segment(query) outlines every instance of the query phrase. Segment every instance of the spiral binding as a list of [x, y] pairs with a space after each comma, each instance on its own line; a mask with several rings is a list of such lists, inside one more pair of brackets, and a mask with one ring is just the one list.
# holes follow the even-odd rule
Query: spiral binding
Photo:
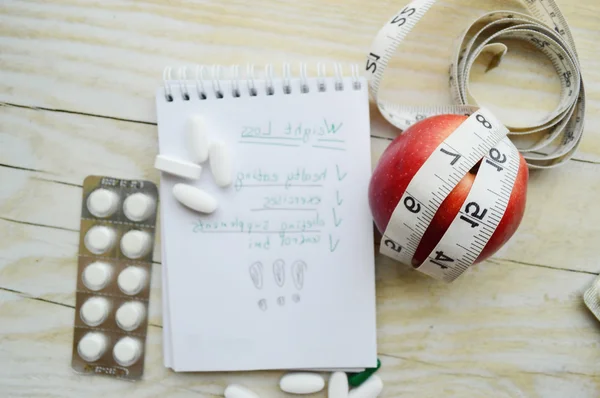
[[[242, 77], [240, 73], [240, 65], [231, 65], [227, 78], [222, 80], [222, 65], [207, 66], [203, 65], [196, 65], [193, 69], [193, 76], [189, 79], [188, 72], [189, 66], [183, 66], [178, 68], [166, 67], [163, 72], [163, 81], [165, 100], [170, 103], [177, 99], [188, 101], [194, 95], [201, 100], [206, 100], [210, 89], [217, 99], [229, 96], [235, 98], [245, 96], [259, 96], [258, 84], [264, 85], [265, 95], [274, 95], [276, 90], [276, 84], [281, 84], [282, 94], [292, 94], [292, 81], [291, 64], [285, 62], [282, 66], [282, 73], [281, 78], [276, 80], [273, 65], [267, 63], [264, 68], [264, 76], [260, 79], [256, 79], [254, 64], [246, 64], [246, 74]], [[318, 62], [316, 79], [318, 92], [324, 92], [330, 89], [327, 85], [327, 73], [325, 64]], [[332, 89], [339, 92], [344, 90], [344, 76], [342, 65], [338, 63], [334, 63], [333, 85]], [[306, 63], [301, 63], [299, 67], [300, 93], [310, 93], [309, 77]], [[361, 90], [360, 71], [358, 65], [352, 64], [350, 68], [351, 85], [350, 90]], [[231, 92], [224, 92], [222, 83], [225, 79], [230, 82]], [[179, 96], [175, 98], [174, 93], [174, 87], [178, 87]], [[176, 77], [172, 77], [175, 71]]]

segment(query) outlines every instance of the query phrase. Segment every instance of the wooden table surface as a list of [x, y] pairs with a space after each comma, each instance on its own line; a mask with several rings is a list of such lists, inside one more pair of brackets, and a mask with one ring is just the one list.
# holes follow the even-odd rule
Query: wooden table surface
[[[363, 63], [370, 43], [381, 25], [403, 6], [405, 2], [345, 0], [169, 1], [5, 1], [0, 2], [0, 299], [0, 397], [218, 397], [231, 381], [249, 385], [264, 397], [282, 397], [276, 385], [281, 372], [177, 374], [163, 367], [161, 345], [161, 255], [157, 244], [152, 282], [150, 322], [144, 380], [136, 383], [77, 375], [70, 369], [82, 181], [89, 174], [160, 180], [152, 165], [157, 151], [154, 94], [166, 65], [207, 64], [307, 62], [311, 71], [317, 62]], [[599, 271], [600, 206], [600, 61], [598, 56], [600, 3], [595, 0], [558, 0], [576, 39], [586, 84], [588, 103], [585, 136], [574, 159], [561, 168], [530, 173], [527, 211], [518, 233], [494, 258], [474, 267], [453, 284], [442, 284], [378, 256], [377, 263], [378, 348], [386, 397], [600, 397], [600, 324], [584, 307], [581, 296]], [[446, 75], [454, 39], [470, 20], [492, 9], [523, 9], [518, 1], [446, 0], [438, 3], [404, 42], [391, 66], [385, 85], [387, 95], [407, 104], [447, 104], [450, 100]], [[473, 91], [506, 122], [514, 118], [531, 118], [552, 108], [558, 99], [559, 82], [550, 64], [525, 48], [511, 50], [500, 67], [484, 74], [484, 65], [476, 67], [472, 77]], [[395, 132], [372, 107], [372, 151], [374, 163]]]

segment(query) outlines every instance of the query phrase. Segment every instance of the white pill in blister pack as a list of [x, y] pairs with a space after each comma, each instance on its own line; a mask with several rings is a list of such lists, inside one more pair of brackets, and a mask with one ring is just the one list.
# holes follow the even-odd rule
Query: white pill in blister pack
[[193, 210], [204, 213], [211, 213], [215, 211], [218, 205], [217, 200], [209, 194], [203, 190], [187, 184], [175, 184], [172, 191], [174, 196], [180, 203]]
[[107, 189], [102, 188], [94, 190], [88, 197], [87, 202], [87, 207], [91, 214], [97, 217], [102, 218], [110, 217], [118, 208], [119, 198], [116, 193]]
[[147, 272], [143, 268], [135, 266], [130, 266], [121, 271], [117, 279], [117, 283], [119, 287], [122, 292], [128, 295], [134, 295], [140, 292], [143, 288], [146, 282], [147, 276]]
[[91, 252], [95, 254], [102, 254], [106, 252], [111, 249], [114, 244], [115, 238], [115, 230], [106, 226], [98, 225], [89, 229], [86, 234], [84, 239], [84, 243], [87, 249]]
[[110, 307], [109, 303], [107, 299], [103, 297], [93, 297], [85, 301], [81, 307], [80, 312], [81, 319], [89, 326], [95, 326], [99, 325], [105, 321], [108, 316]]
[[348, 396], [350, 398], [375, 398], [379, 396], [383, 389], [383, 383], [380, 377], [376, 375], [372, 375], [362, 384], [358, 387], [351, 390]]
[[229, 148], [223, 141], [216, 141], [211, 144], [210, 149], [210, 155], [209, 155], [211, 171], [216, 184], [221, 187], [225, 187], [230, 186], [233, 180], [232, 157]]
[[145, 318], [145, 307], [141, 302], [133, 301], [122, 304], [118, 309], [115, 316], [117, 324], [120, 328], [127, 331], [131, 331], [137, 329]]
[[328, 398], [347, 398], [349, 391], [348, 376], [343, 372], [335, 372], [331, 374], [328, 384]]
[[283, 376], [280, 380], [280, 387], [282, 391], [294, 394], [310, 394], [318, 392], [324, 388], [325, 384], [323, 377], [315, 373], [297, 372], [299, 373], [289, 373]]
[[117, 363], [123, 366], [129, 366], [133, 364], [138, 360], [141, 355], [142, 351], [142, 347], [138, 339], [126, 336], [120, 339], [115, 345], [113, 349], [113, 356]]
[[198, 116], [192, 116], [188, 122], [188, 148], [195, 162], [201, 163], [206, 161], [209, 155], [210, 141], [205, 126], [203, 118]]
[[140, 222], [149, 218], [154, 212], [156, 204], [153, 198], [143, 193], [139, 192], [128, 196], [123, 203], [123, 212], [128, 219], [135, 222]]
[[77, 350], [81, 358], [87, 361], [92, 362], [96, 361], [103, 355], [106, 350], [107, 344], [107, 339], [105, 335], [101, 333], [97, 332], [90, 332], [83, 336], [78, 343]]
[[243, 386], [235, 384], [227, 386], [224, 392], [225, 398], [259, 398], [259, 396], [255, 393], [249, 389]]
[[120, 245], [122, 253], [127, 257], [133, 259], [138, 259], [145, 256], [149, 252], [151, 248], [151, 238], [150, 234], [144, 231], [138, 230], [130, 230], [122, 237]]
[[86, 266], [86, 267], [82, 273], [82, 279], [83, 283], [87, 288], [91, 290], [96, 291], [103, 289], [107, 285], [110, 280], [112, 273], [112, 266], [109, 264], [104, 262], [96, 261]]
[[158, 155], [155, 159], [154, 167], [160, 171], [175, 175], [183, 178], [190, 179], [199, 179], [203, 168], [199, 165], [163, 155]]

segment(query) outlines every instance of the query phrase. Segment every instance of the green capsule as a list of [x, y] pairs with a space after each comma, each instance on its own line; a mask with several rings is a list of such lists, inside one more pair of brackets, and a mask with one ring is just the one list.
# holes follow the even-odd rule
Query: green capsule
[[355, 387], [359, 386], [364, 382], [374, 373], [380, 368], [381, 364], [380, 360], [378, 358], [377, 362], [377, 366], [374, 368], [368, 368], [363, 371], [359, 373], [353, 373], [348, 375], [348, 379], [349, 385]]

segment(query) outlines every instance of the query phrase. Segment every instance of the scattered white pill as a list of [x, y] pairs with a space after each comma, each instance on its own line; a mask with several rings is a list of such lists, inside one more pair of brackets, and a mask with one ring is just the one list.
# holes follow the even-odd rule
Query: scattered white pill
[[97, 217], [102, 218], [110, 217], [118, 208], [119, 197], [116, 193], [108, 189], [100, 188], [92, 192], [88, 197], [87, 202], [87, 206], [91, 214]]
[[122, 329], [127, 331], [131, 331], [137, 329], [140, 325], [144, 319], [145, 315], [145, 310], [144, 306], [141, 302], [134, 301], [128, 302], [121, 305], [116, 312], [116, 321], [118, 326]]
[[283, 376], [280, 381], [280, 387], [282, 391], [294, 394], [310, 394], [318, 392], [324, 388], [325, 384], [323, 377], [315, 373], [309, 373], [300, 372], [296, 373], [289, 373]]
[[260, 398], [257, 394], [245, 387], [237, 384], [233, 384], [226, 387], [224, 394], [225, 398]]
[[125, 215], [129, 220], [137, 222], [143, 221], [149, 218], [154, 212], [156, 204], [152, 197], [143, 193], [139, 192], [128, 196], [125, 200], [123, 206], [123, 210]]
[[126, 233], [122, 237], [120, 245], [122, 253], [127, 257], [133, 259], [137, 259], [145, 256], [150, 251], [151, 247], [151, 237], [149, 233], [145, 231], [137, 230], [131, 230]]
[[376, 375], [372, 375], [362, 384], [358, 387], [350, 391], [348, 398], [377, 398], [383, 389], [383, 383], [380, 377]]
[[160, 171], [175, 175], [183, 178], [190, 179], [199, 179], [203, 168], [199, 165], [163, 155], [158, 155], [155, 159], [154, 167]]
[[210, 149], [210, 165], [214, 180], [218, 186], [225, 187], [231, 185], [233, 180], [232, 157], [229, 149], [225, 143], [221, 141], [216, 141], [211, 144]]
[[216, 210], [218, 203], [216, 199], [206, 192], [198, 188], [185, 184], [176, 184], [172, 191], [174, 196], [180, 203], [193, 210], [204, 213], [211, 213]]
[[91, 252], [95, 254], [102, 254], [108, 251], [114, 245], [115, 237], [115, 233], [113, 229], [106, 226], [97, 225], [89, 229], [86, 234], [84, 239], [84, 243], [87, 249]]
[[113, 349], [113, 356], [117, 363], [118, 363], [122, 366], [129, 366], [133, 364], [138, 360], [141, 355], [142, 351], [142, 347], [138, 339], [133, 338], [127, 336], [120, 339], [115, 345]]
[[117, 279], [117, 282], [120, 289], [124, 293], [130, 295], [134, 295], [138, 293], [142, 290], [145, 285], [147, 277], [147, 272], [143, 268], [135, 266], [130, 266], [121, 271]]
[[209, 154], [210, 141], [205, 126], [203, 118], [198, 116], [194, 116], [189, 119], [188, 126], [188, 144], [189, 150], [195, 162], [201, 163], [207, 161]]
[[90, 332], [85, 335], [78, 343], [78, 352], [81, 358], [89, 362], [93, 362], [99, 359], [103, 355], [106, 350], [107, 346], [107, 339], [105, 335], [101, 333], [97, 332]]
[[107, 299], [103, 297], [93, 297], [85, 301], [80, 310], [80, 314], [81, 318], [87, 325], [92, 326], [97, 326], [105, 321], [109, 313], [109, 303]]
[[87, 288], [91, 290], [96, 291], [103, 289], [107, 285], [110, 280], [112, 272], [111, 264], [106, 263], [97, 261], [90, 264], [86, 267], [82, 273], [82, 279], [83, 283]]
[[334, 372], [330, 377], [328, 384], [328, 398], [347, 398], [349, 391], [348, 376], [343, 372]]

